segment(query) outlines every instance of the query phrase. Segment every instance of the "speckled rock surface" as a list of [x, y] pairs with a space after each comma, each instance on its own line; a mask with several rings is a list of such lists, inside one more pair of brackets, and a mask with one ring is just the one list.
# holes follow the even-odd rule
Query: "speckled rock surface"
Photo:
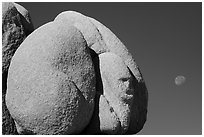
[[[33, 31], [33, 27], [28, 27], [24, 25], [26, 22], [24, 17], [18, 11], [15, 6], [15, 3], [5, 2], [3, 2], [2, 5], [2, 134], [17, 134], [16, 130], [13, 119], [12, 119], [8, 110], [5, 103], [5, 97], [7, 86], [7, 76], [8, 70], [12, 56], [13, 56], [16, 50], [27, 36]], [[30, 24], [32, 24], [30, 17], [29, 16]]]
[[87, 44], [81, 33], [73, 26], [66, 26], [60, 23], [50, 22], [40, 27], [27, 38], [15, 53], [9, 70], [8, 79], [8, 86], [6, 100], [7, 106], [12, 116], [17, 124], [18, 130], [19, 133], [23, 134], [27, 133], [31, 134], [76, 134], [83, 130], [90, 120], [94, 108], [95, 86], [95, 77], [94, 68]]

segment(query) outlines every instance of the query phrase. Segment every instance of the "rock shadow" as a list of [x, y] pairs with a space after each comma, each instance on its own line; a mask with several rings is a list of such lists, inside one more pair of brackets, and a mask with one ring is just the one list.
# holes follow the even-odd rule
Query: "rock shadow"
[[94, 66], [96, 77], [96, 87], [95, 102], [94, 111], [91, 119], [89, 124], [86, 127], [81, 133], [83, 135], [105, 135], [105, 133], [101, 133], [100, 129], [100, 125], [99, 110], [99, 100], [101, 95], [103, 95], [103, 87], [100, 71], [100, 61], [98, 55], [95, 51], [90, 48], [89, 47], [90, 51], [91, 57], [94, 64]]

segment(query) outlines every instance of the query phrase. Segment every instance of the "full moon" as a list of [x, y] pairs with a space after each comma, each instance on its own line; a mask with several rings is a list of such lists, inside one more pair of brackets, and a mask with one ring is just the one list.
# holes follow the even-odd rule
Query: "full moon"
[[175, 79], [175, 83], [177, 86], [181, 85], [185, 83], [186, 79], [184, 76], [177, 76]]

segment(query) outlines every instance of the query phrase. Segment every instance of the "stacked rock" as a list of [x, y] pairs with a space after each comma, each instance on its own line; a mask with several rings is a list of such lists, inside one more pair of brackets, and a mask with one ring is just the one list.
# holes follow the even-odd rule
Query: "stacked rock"
[[59, 134], [135, 134], [141, 130], [146, 120], [147, 108], [147, 90], [143, 79], [137, 65], [125, 46], [111, 31], [102, 24], [94, 19], [73, 11], [66, 11], [58, 15], [55, 20], [44, 25], [39, 28], [26, 38], [14, 55], [9, 68], [8, 77], [8, 85], [6, 97], [6, 104], [14, 120], [19, 134], [48, 134], [52, 135]]
[[14, 3], [10, 3], [3, 2], [2, 5], [2, 133], [5, 134], [17, 134], [14, 122], [6, 106], [5, 101], [5, 97], [7, 86], [7, 78], [8, 70], [12, 56], [13, 56], [16, 50], [27, 36], [34, 30], [33, 25], [31, 19], [27, 10], [18, 4]]

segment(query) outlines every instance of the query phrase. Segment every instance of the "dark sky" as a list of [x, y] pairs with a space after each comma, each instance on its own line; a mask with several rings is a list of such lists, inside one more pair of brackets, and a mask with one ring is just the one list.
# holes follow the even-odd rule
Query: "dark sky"
[[[125, 44], [133, 56], [140, 68], [146, 83], [149, 92], [148, 113], [147, 121], [143, 129], [139, 134], [143, 134], [147, 135], [152, 134], [164, 134], [168, 135], [191, 134], [201, 134], [202, 128], [202, 2], [190, 3], [109, 3], [53, 3], [19, 3], [23, 6], [30, 12], [33, 23], [36, 28], [54, 19], [57, 15], [63, 11], [72, 10], [77, 11], [83, 14], [94, 18], [102, 23], [114, 32], [119, 39]], [[175, 85], [174, 80], [177, 75], [182, 75], [186, 77], [186, 82], [182, 85], [179, 86]]]

